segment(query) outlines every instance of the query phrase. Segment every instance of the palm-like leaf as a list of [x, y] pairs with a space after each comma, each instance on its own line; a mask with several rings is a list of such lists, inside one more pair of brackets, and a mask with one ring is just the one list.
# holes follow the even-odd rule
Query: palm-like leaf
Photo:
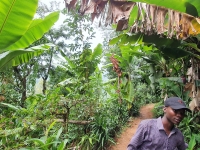
[[33, 20], [35, 13], [37, 8], [38, 0], [27, 1], [15, 0], [0, 0], [0, 18], [1, 16], [0, 25], [0, 69], [6, 67], [15, 66], [27, 62], [32, 58], [42, 53], [43, 51], [48, 49], [50, 45], [42, 45], [37, 47], [33, 47], [25, 50], [24, 49], [34, 42], [42, 37], [52, 26], [58, 19], [59, 15], [59, 12], [54, 12], [49, 15], [43, 19], [37, 19]]
[[0, 28], [0, 51], [4, 50], [4, 48], [8, 47], [10, 44], [16, 41], [25, 33], [31, 22], [33, 18], [37, 8], [38, 0], [30, 0], [32, 1], [26, 0], [1, 0], [0, 3]]
[[13, 44], [6, 48], [6, 49], [10, 50], [14, 50], [28, 47], [31, 44], [35, 41], [41, 38], [52, 26], [58, 19], [59, 17], [59, 12], [54, 12], [50, 14], [43, 19], [37, 19], [32, 21], [29, 27], [19, 40], [17, 41]]
[[49, 46], [54, 46], [51, 44], [46, 44], [44, 45], [45, 44], [33, 47], [26, 49], [17, 50], [13, 51], [8, 51], [1, 54], [0, 55], [0, 69], [1, 71], [4, 67], [5, 68], [18, 65], [24, 63], [28, 62], [30, 59], [34, 57], [39, 55], [45, 51], [43, 50], [47, 50], [51, 47]]

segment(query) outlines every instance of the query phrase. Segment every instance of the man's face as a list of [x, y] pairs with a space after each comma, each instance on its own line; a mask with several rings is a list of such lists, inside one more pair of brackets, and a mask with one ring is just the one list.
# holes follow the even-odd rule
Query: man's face
[[166, 117], [168, 120], [169, 121], [174, 124], [176, 125], [180, 125], [179, 124], [183, 119], [185, 115], [185, 109], [175, 109], [177, 110], [170, 108], [172, 107], [165, 107], [164, 110]]

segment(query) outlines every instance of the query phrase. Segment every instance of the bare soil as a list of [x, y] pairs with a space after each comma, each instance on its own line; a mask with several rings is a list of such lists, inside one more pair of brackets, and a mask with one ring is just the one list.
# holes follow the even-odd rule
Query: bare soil
[[137, 129], [140, 122], [145, 119], [149, 119], [153, 117], [152, 108], [153, 110], [154, 104], [149, 104], [147, 105], [146, 105], [142, 107], [141, 106], [140, 112], [140, 116], [132, 119], [132, 120], [129, 121], [128, 126], [123, 130], [125, 131], [122, 131], [121, 135], [115, 140], [116, 144], [111, 146], [108, 150], [125, 150], [127, 149], [127, 145], [128, 145], [132, 137], [135, 133]]

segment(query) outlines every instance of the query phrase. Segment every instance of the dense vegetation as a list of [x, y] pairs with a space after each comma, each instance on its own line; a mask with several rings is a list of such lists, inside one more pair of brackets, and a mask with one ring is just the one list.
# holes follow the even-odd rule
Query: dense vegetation
[[[185, 88], [186, 83], [191, 83], [187, 77], [187, 71], [192, 65], [192, 61], [198, 64], [199, 56], [199, 39], [198, 35], [187, 39], [183, 41], [172, 38], [162, 38], [157, 35], [127, 34], [128, 30], [118, 33], [114, 32], [115, 26], [112, 29], [103, 27], [101, 29], [105, 38], [103, 44], [98, 44], [93, 48], [91, 42], [95, 40], [95, 31], [91, 24], [88, 16], [81, 16], [77, 13], [79, 8], [67, 12], [66, 9], [59, 11], [56, 2], [52, 3], [49, 9], [45, 4], [38, 5], [38, 0], [27, 1], [15, 0], [17, 2], [2, 0], [0, 13], [2, 20], [0, 24], [0, 110], [0, 149], [11, 150], [17, 149], [26, 150], [36, 149], [51, 150], [57, 149], [60, 150], [68, 149], [97, 150], [106, 149], [109, 145], [114, 143], [114, 138], [126, 124], [129, 118], [137, 116], [139, 112], [140, 107], [148, 103], [157, 103], [154, 111], [155, 117], [162, 115], [162, 105], [165, 96], [178, 96], [184, 99], [188, 105], [192, 100], [189, 95], [190, 91]], [[200, 148], [200, 127], [199, 112], [195, 111], [191, 114], [188, 114], [182, 122], [179, 127], [183, 133], [188, 144], [189, 142], [189, 150]], [[53, 25], [61, 14], [66, 16], [63, 24], [56, 28]], [[16, 16], [16, 12], [21, 15]], [[38, 15], [38, 19], [33, 17]]]

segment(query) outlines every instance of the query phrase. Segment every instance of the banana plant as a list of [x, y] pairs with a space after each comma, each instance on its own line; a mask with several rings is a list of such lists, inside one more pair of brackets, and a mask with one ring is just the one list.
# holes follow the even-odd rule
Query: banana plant
[[42, 45], [37, 47], [29, 47], [32, 43], [41, 38], [54, 24], [58, 20], [59, 16], [59, 12], [54, 12], [50, 14], [43, 19], [34, 19], [35, 12], [38, 6], [38, 0], [29, 1], [13, 0], [8, 1], [6, 0], [2, 0], [0, 3], [1, 10], [0, 11], [0, 19], [1, 17], [0, 26], [0, 55], [1, 53], [0, 59], [1, 63], [0, 70], [4, 67], [12, 66], [29, 61], [33, 57], [41, 54], [43, 50], [47, 50], [50, 45], [46, 47], [46, 46]]
[[82, 119], [86, 116], [90, 116], [94, 110], [94, 105], [97, 103], [96, 98], [100, 95], [101, 89], [100, 85], [102, 80], [101, 78], [101, 74], [98, 68], [98, 64], [100, 61], [102, 52], [102, 48], [101, 44], [99, 44], [93, 49], [95, 50], [87, 49], [83, 50], [83, 52], [77, 57], [73, 60], [66, 55], [62, 52], [61, 53], [62, 55], [66, 60], [65, 64], [62, 67], [66, 69], [66, 79], [58, 84], [58, 85], [61, 89], [62, 94], [66, 97], [66, 109], [67, 107], [66, 114], [66, 126], [65, 130], [67, 131], [68, 127], [68, 122], [71, 116], [70, 117], [71, 110], [73, 110], [76, 105], [77, 105], [81, 106], [82, 112]]
[[[195, 56], [193, 57], [199, 58], [199, 56], [181, 48], [183, 46], [182, 42], [176, 39], [171, 39], [161, 38], [157, 35], [147, 35], [139, 33], [137, 34], [131, 34], [133, 35], [126, 34], [122, 34], [117, 37], [110, 40], [110, 45], [112, 45], [118, 43], [121, 50], [122, 56], [119, 60], [126, 57], [131, 57], [135, 56], [138, 57], [142, 57], [149, 65], [150, 76], [149, 77], [151, 86], [153, 91], [155, 92], [156, 86], [155, 88], [155, 84], [161, 76], [166, 76], [166, 77], [170, 76], [170, 68], [173, 67], [171, 63], [175, 64], [173, 60], [177, 60], [180, 58], [188, 57], [188, 55]], [[188, 47], [192, 45], [194, 48], [196, 44], [186, 44], [186, 42], [185, 41], [184, 46]], [[197, 46], [196, 49], [198, 50]]]
[[[119, 94], [118, 95], [119, 99], [122, 99], [126, 101], [127, 103], [127, 108], [130, 109], [133, 101], [134, 101], [134, 90], [132, 82], [133, 78], [132, 77], [134, 73], [133, 70], [133, 63], [135, 56], [139, 57], [143, 56], [143, 53], [139, 52], [138, 49], [140, 49], [140, 45], [134, 44], [136, 45], [132, 45], [132, 46], [120, 43], [120, 49], [121, 55], [113, 54], [110, 53], [106, 55], [109, 57], [114, 57], [111, 59], [115, 59], [118, 63], [119, 67], [122, 71], [122, 75], [116, 79], [114, 80], [117, 81], [118, 81], [117, 84]], [[119, 40], [114, 41], [110, 40], [111, 44], [114, 44], [111, 42], [116, 42]], [[134, 40], [138, 39], [139, 35], [138, 37]], [[114, 81], [113, 79], [109, 81]], [[112, 65], [115, 66], [115, 64]]]
[[[189, 55], [198, 58], [196, 59], [200, 59], [200, 56], [194, 53], [190, 49], [194, 50], [197, 52], [199, 52], [200, 50], [197, 45], [197, 43], [193, 43], [185, 41], [178, 40], [173, 38], [170, 39], [165, 37], [161, 37], [158, 35], [154, 34], [150, 35], [146, 35], [142, 33], [131, 34], [123, 33], [118, 36], [110, 40], [109, 44], [112, 45], [113, 45], [118, 43], [121, 49], [122, 48], [126, 47], [126, 49], [134, 49], [138, 50], [141, 46], [147, 51], [155, 50], [155, 49], [159, 50], [163, 53], [169, 57], [175, 58], [175, 59], [187, 56]], [[127, 53], [131, 53], [131, 51], [127, 51]]]
[[66, 79], [58, 84], [59, 86], [63, 87], [67, 87], [65, 91], [67, 91], [64, 93], [72, 93], [76, 90], [78, 90], [76, 94], [79, 94], [83, 92], [83, 91], [87, 91], [90, 87], [89, 88], [90, 81], [92, 78], [92, 76], [98, 68], [98, 64], [100, 61], [101, 56], [102, 52], [102, 48], [101, 44], [98, 44], [94, 49], [93, 53], [91, 49], [87, 49], [82, 52], [79, 57], [74, 60], [73, 60], [67, 56], [61, 51], [62, 56], [66, 59], [66, 65], [62, 67], [65, 67], [67, 71], [66, 72], [68, 73]]
[[[98, 66], [98, 64], [100, 61], [101, 56], [102, 52], [102, 45], [100, 44], [98, 44], [94, 49], [93, 53], [91, 49], [87, 49], [83, 50], [82, 54], [80, 55], [78, 59], [74, 60], [72, 60], [66, 56], [63, 52], [61, 52], [62, 56], [66, 59], [67, 63], [67, 67], [69, 71], [74, 76], [78, 79], [84, 78], [85, 80], [89, 80], [89, 78], [95, 71], [95, 70]], [[61, 82], [64, 83], [66, 82]], [[67, 80], [69, 80], [68, 78]]]
[[22, 49], [7, 51], [0, 54], [0, 70], [3, 70], [1, 69], [6, 68], [12, 66], [16, 66], [20, 64], [28, 62], [30, 59], [43, 53], [44, 51], [49, 50], [50, 47], [54, 46], [56, 46], [50, 43], [45, 43], [47, 44], [43, 44], [36, 46], [25, 49]]

